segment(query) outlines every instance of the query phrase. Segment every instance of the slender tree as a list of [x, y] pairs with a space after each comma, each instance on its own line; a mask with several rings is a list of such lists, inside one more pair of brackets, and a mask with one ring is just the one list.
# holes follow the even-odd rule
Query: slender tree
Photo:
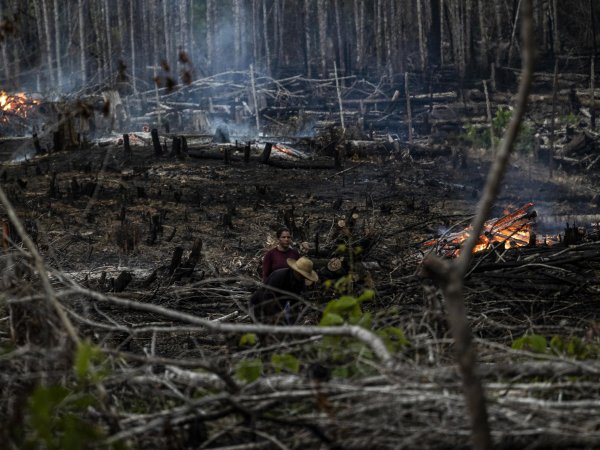
[[326, 77], [327, 75], [327, 41], [328, 37], [327, 32], [327, 8], [325, 4], [325, 0], [318, 0], [317, 3], [318, 27], [319, 33], [319, 44], [320, 66], [320, 72], [321, 76]]
[[79, 42], [80, 69], [80, 75], [83, 86], [87, 84], [86, 57], [86, 49], [84, 13], [84, 9], [83, 0], [78, 0], [78, 20]]
[[[2, 54], [2, 58], [4, 77], [6, 82], [9, 83], [11, 78], [10, 73], [10, 64], [8, 56], [7, 48], [8, 42], [7, 44], [8, 36], [3, 36], [0, 40], [0, 45]], [[7, 17], [6, 12], [3, 8], [4, 8], [2, 3], [0, 3], [0, 21], [4, 20], [3, 18]]]
[[62, 64], [61, 47], [61, 32], [60, 19], [58, 5], [58, 0], [54, 0], [54, 20], [55, 42], [56, 59], [57, 75], [57, 79], [59, 90], [62, 86], [64, 81], [63, 78]]
[[130, 39], [130, 45], [131, 67], [133, 88], [134, 92], [137, 92], [136, 55], [135, 43], [134, 18], [134, 0], [130, 0], [129, 3], [129, 21], [130, 29], [129, 33]]
[[304, 0], [304, 32], [305, 54], [305, 65], [307, 76], [310, 77], [312, 76], [311, 65], [311, 55], [312, 51], [311, 34], [311, 0]]
[[263, 22], [262, 26], [263, 34], [263, 38], [265, 53], [265, 67], [268, 75], [272, 74], [271, 73], [271, 50], [269, 40], [270, 42], [268, 28], [269, 20], [268, 22], [267, 4], [266, 0], [262, 0], [262, 18]]
[[233, 0], [232, 8], [234, 28], [234, 65], [235, 69], [240, 69], [242, 65], [242, 22], [242, 0]]
[[216, 69], [215, 54], [216, 56], [216, 26], [215, 22], [216, 18], [216, 5], [215, 0], [207, 0], [206, 7], [206, 32], [207, 54], [207, 63], [210, 73], [214, 73]]

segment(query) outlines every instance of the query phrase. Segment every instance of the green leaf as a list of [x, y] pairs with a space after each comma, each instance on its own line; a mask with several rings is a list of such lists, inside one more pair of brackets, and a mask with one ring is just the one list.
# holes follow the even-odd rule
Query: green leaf
[[546, 353], [547, 348], [547, 344], [546, 339], [544, 336], [534, 334], [534, 335], [523, 336], [514, 341], [513, 340], [512, 348], [518, 350], [528, 350], [535, 353]]
[[356, 324], [357, 325], [363, 328], [371, 330], [372, 326], [372, 316], [369, 312], [365, 312], [360, 318]]
[[29, 398], [28, 403], [28, 407], [30, 415], [30, 422], [32, 427], [40, 438], [45, 441], [48, 447], [51, 447], [53, 423], [55, 422], [55, 411], [59, 404], [69, 395], [70, 391], [65, 388], [58, 386], [38, 386]]
[[300, 368], [300, 363], [298, 359], [292, 355], [288, 353], [282, 354], [273, 354], [271, 358], [271, 362], [276, 372], [278, 373], [284, 370], [294, 373], [298, 373]]
[[575, 357], [582, 357], [585, 352], [585, 346], [579, 338], [575, 337], [571, 337], [568, 342], [566, 348], [566, 352], [568, 356]]
[[555, 335], [551, 338], [550, 343], [550, 348], [554, 354], [560, 354], [564, 352], [564, 345], [565, 345], [563, 340], [560, 336], [556, 335]]
[[366, 289], [357, 299], [358, 302], [361, 303], [363, 302], [372, 300], [375, 296], [375, 291], [371, 289]]
[[344, 323], [344, 319], [339, 315], [335, 313], [325, 313], [319, 324], [321, 326], [336, 326], [343, 325]]
[[339, 253], [345, 253], [347, 250], [347, 246], [344, 244], [339, 244], [336, 249], [336, 252]]
[[101, 353], [99, 348], [87, 341], [84, 341], [79, 344], [75, 355], [74, 366], [76, 376], [80, 381], [90, 379], [93, 363], [98, 360]]
[[386, 346], [390, 351], [397, 351], [402, 349], [408, 346], [410, 342], [405, 336], [403, 330], [397, 327], [390, 326], [377, 331], [377, 334], [383, 339]]
[[240, 339], [239, 344], [241, 346], [247, 346], [245, 345], [251, 346], [256, 345], [257, 339], [257, 338], [256, 334], [252, 333], [247, 333], [243, 335], [242, 335]]
[[242, 360], [237, 366], [236, 371], [236, 376], [241, 380], [250, 383], [258, 379], [262, 375], [263, 367], [262, 360], [257, 358], [255, 359]]
[[332, 376], [335, 378], [349, 378], [351, 375], [349, 368], [346, 366], [336, 366], [332, 371]]

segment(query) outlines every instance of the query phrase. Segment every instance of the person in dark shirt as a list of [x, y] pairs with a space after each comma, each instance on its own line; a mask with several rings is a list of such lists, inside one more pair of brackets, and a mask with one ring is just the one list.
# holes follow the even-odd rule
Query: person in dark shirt
[[253, 320], [265, 323], [280, 323], [293, 324], [295, 321], [297, 298], [308, 286], [318, 281], [318, 275], [313, 269], [313, 262], [308, 257], [302, 257], [297, 260], [293, 259], [287, 259], [286, 263], [288, 267], [276, 270], [270, 274], [264, 286], [260, 287], [252, 296], [250, 300], [250, 314]]
[[274, 248], [268, 251], [263, 258], [262, 267], [262, 281], [266, 284], [268, 278], [275, 270], [288, 267], [287, 263], [287, 259], [294, 259], [296, 260], [300, 258], [299, 252], [295, 249], [291, 247], [291, 236], [290, 231], [286, 228], [282, 228], [276, 231], [276, 236], [278, 240], [278, 245]]

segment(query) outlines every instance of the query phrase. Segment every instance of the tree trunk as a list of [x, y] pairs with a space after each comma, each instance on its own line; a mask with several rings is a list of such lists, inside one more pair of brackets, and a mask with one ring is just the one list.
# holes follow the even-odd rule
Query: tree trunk
[[63, 81], [62, 65], [61, 56], [61, 51], [60, 38], [61, 34], [59, 14], [58, 5], [58, 0], [54, 0], [54, 20], [55, 42], [56, 57], [57, 75], [57, 81], [59, 89], [62, 87]]
[[216, 7], [215, 0], [206, 0], [206, 56], [209, 74], [215, 73], [216, 67], [215, 68], [216, 40], [215, 42], [216, 26], [215, 22], [216, 16]]
[[364, 44], [365, 6], [364, 0], [354, 0], [354, 14], [355, 18], [356, 40], [356, 68], [359, 72], [363, 70], [364, 66]]
[[383, 22], [384, 44], [385, 65], [388, 71], [388, 76], [390, 80], [393, 80], [392, 53], [392, 35], [389, 17], [390, 17], [390, 4], [394, 2], [390, 1], [385, 1], [383, 8]]
[[376, 66], [377, 72], [381, 73], [382, 63], [383, 44], [382, 35], [381, 0], [375, 0], [373, 3], [374, 27], [375, 38], [374, 39], [375, 46]]
[[242, 32], [241, 28], [242, 20], [241, 14], [242, 8], [242, 0], [233, 0], [232, 10], [233, 14], [234, 30], [234, 69], [240, 69], [242, 64], [241, 56], [242, 38]]
[[271, 75], [271, 56], [269, 39], [268, 26], [268, 18], [266, 0], [262, 0], [262, 5], [263, 27], [263, 36], [265, 52], [265, 64], [266, 70], [268, 75]]
[[425, 72], [426, 62], [426, 50], [423, 21], [424, 21], [422, 6], [422, 0], [417, 0], [418, 30], [419, 51], [420, 59], [420, 66], [421, 72]]
[[327, 9], [325, 5], [325, 0], [318, 0], [317, 5], [318, 22], [319, 40], [320, 66], [320, 73], [323, 78], [327, 78]]
[[341, 38], [343, 33], [342, 28], [342, 22], [340, 18], [340, 7], [339, 0], [333, 0], [333, 4], [335, 17], [336, 35], [337, 47], [337, 52], [338, 66], [342, 75], [346, 72], [346, 67], [344, 55], [344, 39]]
[[310, 8], [311, 0], [304, 0], [304, 31], [305, 53], [305, 67], [307, 75], [309, 78], [312, 76], [311, 63], [311, 55], [312, 51], [311, 40], [311, 19]]
[[253, 53], [253, 63], [256, 64], [259, 59], [259, 49], [258, 26], [258, 7], [257, 0], [252, 0], [252, 31]]
[[[188, 44], [188, 19], [189, 15], [188, 8], [188, 1], [181, 1], [179, 5], [179, 20], [180, 24], [179, 29], [179, 43], [178, 54], [182, 52], [189, 53]], [[178, 56], [178, 61], [182, 64], [185, 62]], [[182, 71], [184, 66], [181, 66]]]
[[482, 70], [487, 70], [488, 66], [488, 46], [489, 48], [488, 42], [487, 29], [485, 23], [484, 6], [483, 4], [484, 0], [477, 0], [478, 8], [479, 25], [480, 33], [480, 52], [479, 65]]
[[138, 92], [137, 91], [136, 76], [136, 53], [135, 48], [134, 15], [134, 0], [129, 0], [130, 28], [130, 36], [131, 66], [132, 80], [134, 93]]
[[42, 0], [42, 9], [45, 33], [46, 53], [48, 69], [50, 76], [50, 81], [53, 89], [56, 87], [56, 79], [52, 62], [52, 58], [51, 37], [49, 21], [48, 12], [48, 8], [46, 0]]
[[78, 0], [78, 19], [79, 41], [79, 54], [80, 60], [81, 82], [84, 87], [87, 83], [86, 62], [86, 58], [85, 51], [86, 45], [84, 23], [84, 17], [83, 0]]
[[109, 78], [111, 81], [114, 74], [112, 60], [113, 54], [112, 35], [110, 17], [110, 9], [109, 0], [105, 0], [104, 3], [105, 29], [107, 45], [107, 59]]
[[443, 67], [445, 62], [444, 57], [444, 52], [445, 30], [444, 24], [445, 22], [445, 5], [444, 0], [440, 0], [440, 15], [439, 19], [440, 27], [440, 44], [439, 48], [440, 56], [440, 66]]
[[558, 4], [557, 0], [552, 0], [553, 24], [553, 49], [555, 57], [559, 56], [560, 50], [560, 41], [558, 29]]
[[[0, 47], [1, 45], [3, 67], [5, 82], [8, 84], [10, 81], [10, 77], [9, 62], [7, 50], [7, 37], [0, 40]], [[5, 13], [2, 3], [0, 3], [0, 18], [5, 17]]]

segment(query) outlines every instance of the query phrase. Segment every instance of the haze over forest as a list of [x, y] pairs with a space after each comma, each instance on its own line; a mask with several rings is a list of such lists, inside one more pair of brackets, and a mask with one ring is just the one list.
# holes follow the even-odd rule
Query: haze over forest
[[[178, 2], [170, 0], [97, 0], [34, 0], [30, 1], [2, 0], [0, 4], [0, 43], [0, 84], [3, 88], [62, 93], [103, 88], [124, 82], [133, 91], [153, 88], [153, 79], [161, 79], [176, 85], [223, 71], [248, 70], [250, 63], [258, 73], [275, 78], [301, 74], [311, 77], [328, 77], [337, 68], [338, 73], [378, 78], [385, 75], [391, 78], [407, 71], [427, 75], [441, 68], [450, 69], [458, 79], [490, 77], [493, 67], [514, 67], [520, 65], [518, 13], [520, 1], [472, 0], [372, 0], [187, 0]], [[590, 57], [595, 53], [600, 10], [593, 0], [534, 0], [534, 15], [539, 64], [553, 66], [554, 56], [560, 56], [565, 64], [580, 61], [576, 69], [589, 74]]]

